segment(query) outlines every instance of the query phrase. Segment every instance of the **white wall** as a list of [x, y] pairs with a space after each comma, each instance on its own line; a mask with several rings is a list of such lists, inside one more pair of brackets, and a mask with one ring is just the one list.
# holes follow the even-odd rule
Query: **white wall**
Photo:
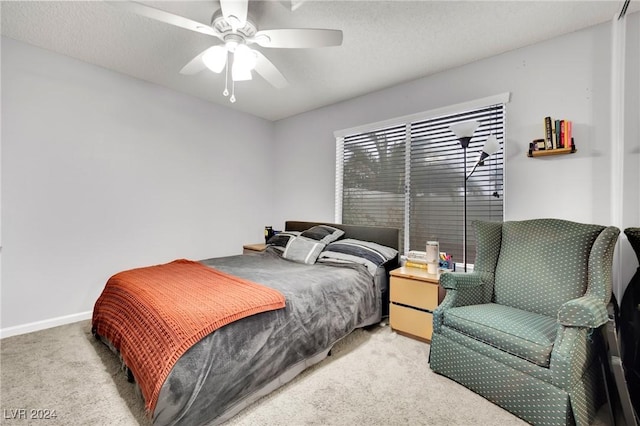
[[1, 326], [4, 336], [48, 325], [90, 312], [108, 277], [123, 269], [166, 262], [180, 257], [197, 259], [241, 253], [243, 243], [260, 242], [265, 224], [271, 223], [270, 171], [273, 130], [272, 123], [19, 42], [2, 37], [2, 249]]
[[[275, 127], [276, 155], [286, 159], [278, 170], [275, 185], [279, 202], [275, 206], [273, 222], [277, 225], [293, 215], [302, 219], [334, 220], [335, 141], [332, 135], [334, 131], [455, 104], [505, 92], [511, 92], [511, 101], [507, 106], [507, 131], [505, 173], [505, 220], [514, 220], [542, 217], [553, 217], [589, 223], [610, 224], [612, 220], [608, 194], [611, 180], [610, 159], [610, 143], [611, 25], [607, 23], [451, 70], [277, 122]], [[525, 156], [529, 141], [543, 136], [543, 119], [545, 115], [574, 121], [574, 134], [578, 152], [571, 155], [542, 158], [529, 158]], [[636, 38], [635, 42], [628, 41], [627, 67], [628, 85], [632, 90], [627, 101], [632, 106], [627, 119], [637, 123], [638, 87], [638, 38], [640, 13], [628, 16], [628, 38]], [[625, 197], [626, 226], [640, 226], [640, 209], [636, 184], [625, 189], [630, 197]], [[640, 133], [637, 124], [628, 128], [626, 158], [628, 167], [638, 170]], [[628, 282], [636, 264], [626, 262], [623, 281]]]

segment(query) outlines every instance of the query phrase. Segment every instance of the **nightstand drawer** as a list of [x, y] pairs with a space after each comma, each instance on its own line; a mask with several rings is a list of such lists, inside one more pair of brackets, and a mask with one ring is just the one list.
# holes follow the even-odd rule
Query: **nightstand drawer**
[[390, 287], [390, 301], [432, 311], [438, 306], [438, 285], [400, 277], [392, 277]]
[[390, 325], [392, 329], [412, 335], [430, 341], [432, 337], [433, 325], [433, 318], [431, 313], [421, 311], [407, 307], [396, 305], [392, 303], [390, 305]]

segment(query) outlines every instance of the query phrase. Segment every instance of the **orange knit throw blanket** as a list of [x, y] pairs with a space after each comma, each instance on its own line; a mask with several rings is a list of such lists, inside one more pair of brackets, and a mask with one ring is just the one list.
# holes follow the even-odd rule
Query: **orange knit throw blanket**
[[189, 260], [177, 260], [171, 263], [121, 272], [110, 278], [95, 305], [93, 316], [93, 327], [97, 334], [109, 340], [120, 353], [126, 365], [130, 368], [145, 398], [147, 413], [153, 413], [162, 385], [176, 362], [191, 346], [215, 330], [234, 321], [258, 313], [285, 307], [285, 297], [276, 290], [244, 280]]

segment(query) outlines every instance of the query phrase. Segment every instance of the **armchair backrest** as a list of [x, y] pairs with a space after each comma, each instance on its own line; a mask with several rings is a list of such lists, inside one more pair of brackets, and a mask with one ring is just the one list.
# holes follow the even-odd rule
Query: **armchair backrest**
[[[488, 259], [495, 258], [495, 273], [492, 299], [496, 303], [555, 317], [561, 305], [569, 300], [583, 296], [590, 285], [603, 287], [588, 289], [608, 300], [611, 292], [610, 284], [605, 278], [593, 283], [589, 282], [592, 272], [589, 265], [593, 245], [606, 227], [597, 225], [584, 224], [558, 219], [534, 219], [522, 221], [509, 221], [502, 223], [499, 241], [496, 237], [496, 231], [494, 226], [491, 239], [500, 245], [499, 254], [494, 250], [483, 250], [490, 255]], [[475, 259], [483, 270], [490, 268], [492, 262], [485, 259]], [[484, 252], [478, 247], [478, 257]], [[617, 238], [617, 233], [613, 232], [614, 236], [613, 244]], [[611, 259], [609, 259], [609, 280]]]

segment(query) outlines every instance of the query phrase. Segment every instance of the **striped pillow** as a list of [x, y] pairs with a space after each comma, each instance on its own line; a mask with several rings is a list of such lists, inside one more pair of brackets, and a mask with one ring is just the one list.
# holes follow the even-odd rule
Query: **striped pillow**
[[348, 262], [361, 264], [366, 266], [371, 275], [375, 275], [377, 268], [381, 266], [388, 261], [394, 259], [398, 253], [395, 249], [371, 242], [352, 239], [344, 239], [330, 244], [320, 254], [318, 258], [318, 262]]
[[320, 241], [326, 244], [328, 244], [337, 240], [343, 236], [345, 232], [337, 228], [326, 225], [316, 225], [311, 228], [306, 230], [301, 233], [302, 236], [312, 239]]
[[299, 236], [290, 239], [282, 255], [285, 258], [294, 261], [307, 264], [314, 264], [322, 250], [327, 246], [322, 242]]

